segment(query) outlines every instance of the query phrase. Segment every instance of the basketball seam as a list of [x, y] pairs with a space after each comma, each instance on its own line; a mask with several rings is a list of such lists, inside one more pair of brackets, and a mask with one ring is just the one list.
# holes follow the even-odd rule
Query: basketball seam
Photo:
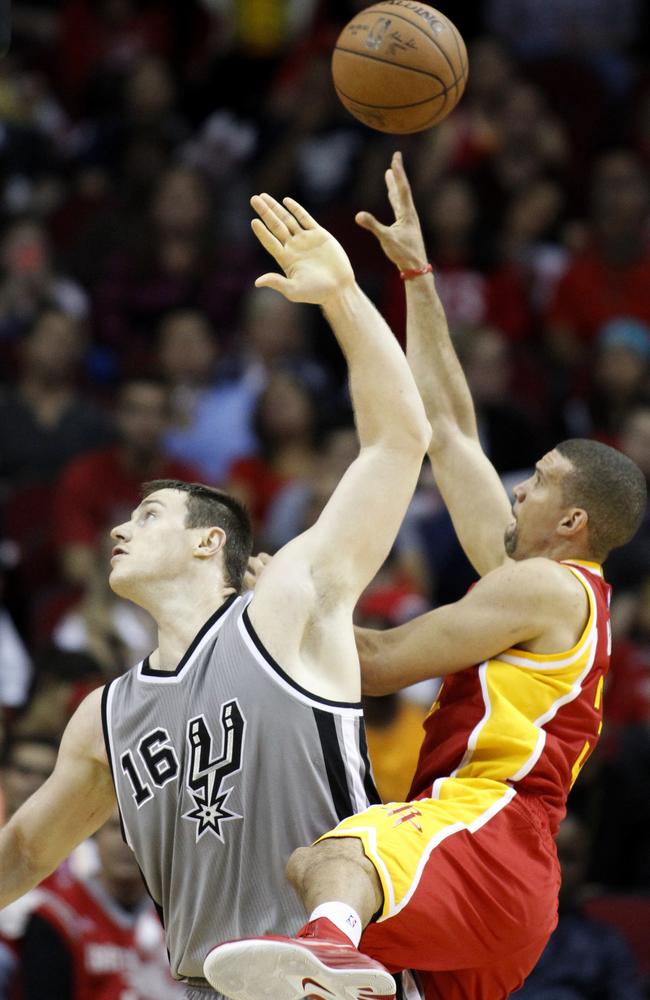
[[467, 74], [467, 60], [463, 58], [459, 42], [460, 35], [454, 25], [450, 22], [448, 22], [453, 36], [458, 56], [458, 59], [461, 71], [461, 78], [464, 86], [466, 82]]
[[[455, 69], [447, 53], [432, 35], [432, 40], [446, 61], [452, 73], [454, 80], [454, 84], [458, 96], [458, 78], [456, 75]], [[459, 65], [462, 73], [462, 59]], [[452, 36], [455, 34], [451, 31]]]
[[445, 88], [441, 91], [423, 100], [407, 104], [397, 105], [377, 105], [363, 102], [358, 99], [347, 94], [335, 85], [336, 93], [348, 100], [359, 106], [389, 111], [406, 109], [420, 106], [442, 97], [447, 98], [449, 88]]
[[455, 84], [452, 83], [447, 87], [441, 77], [434, 74], [429, 71], [410, 66], [405, 66], [384, 58], [352, 49], [348, 49], [341, 46], [337, 45], [334, 50], [367, 59], [380, 62], [396, 68], [405, 70], [427, 76], [438, 81], [445, 91]]

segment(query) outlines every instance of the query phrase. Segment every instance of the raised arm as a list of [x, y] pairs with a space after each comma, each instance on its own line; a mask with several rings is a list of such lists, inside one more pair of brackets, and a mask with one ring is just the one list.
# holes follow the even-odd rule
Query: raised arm
[[103, 745], [100, 705], [101, 689], [91, 693], [80, 706], [68, 724], [62, 740], [54, 772], [35, 794], [31, 796], [0, 831], [0, 910], [36, 885], [59, 865], [77, 845], [97, 830], [108, 819], [116, 804], [111, 776]]
[[489, 659], [514, 646], [545, 654], [561, 652], [574, 646], [585, 626], [589, 609], [585, 588], [564, 566], [551, 560], [539, 558], [507, 562], [484, 577], [458, 602], [438, 608], [395, 628], [382, 631], [356, 628], [355, 633], [362, 671], [363, 693], [374, 695], [392, 693], [420, 681], [453, 673]]
[[[467, 382], [451, 341], [444, 311], [431, 272], [405, 280], [407, 305], [407, 355], [432, 428], [429, 454], [436, 482], [449, 511], [462, 547], [481, 576], [505, 561], [504, 530], [512, 520], [511, 506], [496, 471], [480, 446], [473, 403]], [[358, 213], [356, 222], [376, 236], [389, 259], [402, 271], [417, 270], [426, 264], [427, 256], [420, 224], [400, 154], [395, 152], [386, 179], [389, 199], [395, 215], [395, 222], [390, 226], [383, 225], [367, 212]]]
[[[269, 609], [277, 620], [291, 590], [295, 596], [276, 648], [300, 636], [302, 655], [306, 648], [302, 635], [314, 619], [317, 605], [319, 621], [344, 609], [351, 643], [350, 614], [359, 595], [375, 574], [389, 552], [413, 492], [431, 432], [407, 360], [385, 322], [355, 282], [350, 262], [339, 244], [295, 202], [286, 198], [284, 206], [265, 195], [251, 201], [260, 218], [252, 223], [259, 240], [282, 267], [286, 275], [266, 274], [256, 284], [271, 287], [293, 300], [320, 304], [348, 362], [351, 392], [360, 444], [360, 454], [344, 475], [315, 525], [277, 554], [257, 585], [250, 614], [268, 630]], [[291, 661], [291, 649], [282, 649], [284, 663]]]

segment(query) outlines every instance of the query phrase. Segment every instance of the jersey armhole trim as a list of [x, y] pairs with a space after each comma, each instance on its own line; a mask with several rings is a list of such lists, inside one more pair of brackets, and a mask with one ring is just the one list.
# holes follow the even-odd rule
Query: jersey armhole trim
[[108, 761], [114, 788], [117, 796], [117, 791], [115, 771], [110, 739], [108, 716], [108, 700], [109, 690], [112, 684], [116, 682], [118, 678], [114, 678], [104, 686], [101, 702], [101, 714], [103, 737]]
[[581, 660], [589, 646], [598, 642], [598, 605], [593, 585], [585, 575], [585, 570], [572, 565], [567, 562], [561, 563], [578, 581], [586, 593], [589, 610], [588, 618], [583, 630], [576, 644], [567, 650], [556, 653], [538, 654], [513, 647], [493, 658], [516, 666], [529, 667], [548, 671], [555, 670], [561, 670]]
[[122, 837], [125, 843], [133, 850], [132, 844], [128, 836], [120, 803], [119, 791], [115, 767], [116, 764], [112, 750], [111, 743], [109, 714], [110, 714], [109, 700], [112, 696], [111, 687], [121, 679], [118, 676], [106, 684], [102, 693], [101, 706], [102, 730], [109, 767], [113, 784], [120, 823]]
[[344, 709], [353, 710], [360, 714], [362, 709], [361, 702], [348, 702], [331, 700], [317, 695], [304, 688], [289, 676], [271, 655], [261, 641], [250, 620], [247, 605], [243, 611], [241, 618], [245, 631], [258, 653], [265, 662], [283, 681], [312, 704], [328, 707], [334, 709]]

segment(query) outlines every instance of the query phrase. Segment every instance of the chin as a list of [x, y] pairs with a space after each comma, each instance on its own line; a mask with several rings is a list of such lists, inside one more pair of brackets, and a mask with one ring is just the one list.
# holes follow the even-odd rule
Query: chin
[[130, 599], [134, 589], [134, 581], [127, 576], [121, 575], [118, 570], [113, 569], [109, 575], [108, 579], [109, 587], [115, 595], [121, 598]]
[[511, 529], [506, 529], [504, 536], [504, 547], [506, 555], [511, 558], [517, 558], [518, 538], [516, 528]]

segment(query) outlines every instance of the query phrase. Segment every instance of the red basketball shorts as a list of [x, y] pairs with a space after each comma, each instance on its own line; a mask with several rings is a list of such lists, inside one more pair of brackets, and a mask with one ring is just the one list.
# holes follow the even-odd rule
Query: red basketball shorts
[[362, 938], [361, 949], [392, 970], [418, 969], [427, 1000], [500, 1000], [519, 987], [536, 962], [557, 922], [557, 903], [560, 875], [554, 844], [541, 806], [498, 782], [473, 780], [444, 782], [441, 798], [375, 806], [342, 822], [325, 837], [354, 837], [360, 840], [382, 883], [385, 904], [377, 920], [368, 926]]

